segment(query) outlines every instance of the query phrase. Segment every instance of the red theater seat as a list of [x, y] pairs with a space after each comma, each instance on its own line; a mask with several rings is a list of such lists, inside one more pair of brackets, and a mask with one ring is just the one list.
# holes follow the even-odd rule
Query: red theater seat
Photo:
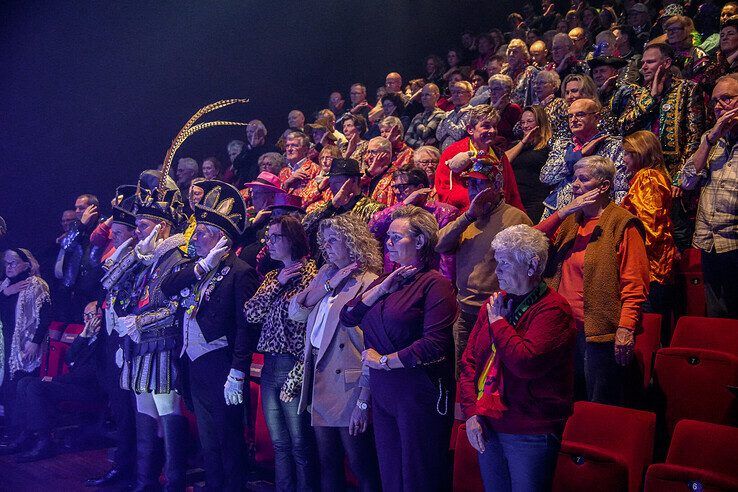
[[645, 486], [645, 492], [698, 491], [704, 492], [738, 490], [738, 428], [682, 419], [676, 426], [665, 463], [651, 465], [648, 469]]
[[681, 258], [679, 262], [676, 266], [676, 283], [679, 287], [682, 293], [684, 304], [678, 311], [685, 315], [696, 316], [704, 316], [706, 312], [706, 307], [703, 276], [701, 265], [701, 254], [699, 249], [693, 248], [688, 248], [682, 252]]
[[484, 489], [479, 468], [477, 452], [471, 445], [467, 437], [465, 424], [461, 424], [458, 428], [454, 452], [453, 475], [453, 492], [482, 492]]
[[655, 364], [655, 380], [665, 404], [665, 419], [667, 430], [670, 434], [678, 421], [686, 418], [716, 423], [731, 424], [738, 422], [737, 402], [736, 397], [727, 386], [738, 386], [738, 357], [728, 353], [712, 350], [693, 348], [671, 347], [661, 349], [657, 352]]
[[562, 492], [581, 491], [623, 491], [636, 492], [640, 490], [645, 471], [652, 459], [656, 417], [654, 413], [587, 402], [575, 402], [573, 415], [569, 419], [565, 427], [554, 479], [553, 490]]
[[738, 356], [738, 320], [731, 319], [684, 316], [678, 320], [670, 346], [675, 347], [685, 347], [709, 349], [730, 353]]
[[255, 462], [262, 467], [271, 467], [274, 463], [274, 451], [268, 429], [266, 424], [262, 407], [262, 400], [261, 393], [259, 390], [254, 429]]

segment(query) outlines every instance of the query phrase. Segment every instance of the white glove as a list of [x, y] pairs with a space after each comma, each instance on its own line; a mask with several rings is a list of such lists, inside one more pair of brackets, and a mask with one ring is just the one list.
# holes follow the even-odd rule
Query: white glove
[[118, 318], [118, 322], [116, 325], [120, 334], [127, 335], [137, 344], [140, 340], [140, 332], [136, 324], [136, 320], [137, 316], [133, 315], [129, 315], [124, 317]]
[[210, 271], [218, 266], [219, 263], [229, 250], [228, 239], [224, 236], [222, 236], [204, 259], [201, 265], [208, 271]]
[[116, 262], [124, 251], [126, 251], [130, 245], [134, 241], [134, 237], [132, 237], [123, 242], [114, 252], [108, 259], [111, 264]]
[[235, 369], [231, 369], [224, 386], [224, 397], [227, 405], [237, 405], [243, 403], [243, 390], [245, 378], [245, 374], [241, 371]]
[[458, 173], [467, 169], [471, 164], [471, 157], [473, 154], [473, 152], [470, 151], [466, 152], [460, 152], [450, 159], [446, 161], [447, 164], [451, 170]]
[[118, 368], [122, 368], [123, 364], [123, 353], [122, 348], [118, 348], [116, 352], [115, 353], [115, 362]]
[[151, 255], [154, 251], [158, 243], [156, 241], [161, 225], [157, 224], [148, 236], [143, 240], [138, 243], [135, 249], [139, 256], [146, 256]]

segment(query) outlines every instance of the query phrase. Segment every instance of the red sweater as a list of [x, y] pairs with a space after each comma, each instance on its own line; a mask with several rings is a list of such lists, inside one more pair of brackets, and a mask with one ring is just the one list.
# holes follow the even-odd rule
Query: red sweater
[[[451, 177], [451, 170], [445, 162], [461, 152], [466, 152], [470, 150], [470, 138], [468, 137], [450, 145], [442, 154], [436, 172], [434, 184], [439, 201], [455, 206], [462, 212], [466, 211], [470, 204], [467, 190], [458, 174], [454, 174], [452, 182]], [[502, 153], [501, 161], [503, 166], [504, 194], [505, 202], [525, 212], [524, 207], [518, 189], [513, 170], [506, 156]]]
[[570, 307], [562, 296], [549, 288], [546, 294], [523, 314], [516, 328], [511, 325], [504, 318], [489, 325], [486, 307], [489, 301], [482, 306], [463, 355], [460, 366], [461, 373], [459, 382], [461, 406], [466, 419], [477, 414], [477, 381], [490, 355], [493, 337], [500, 362], [503, 390], [503, 401], [508, 407], [499, 419], [484, 419], [495, 432], [518, 434], [540, 434], [552, 432], [562, 432], [565, 423], [572, 410], [573, 396], [574, 353], [576, 338], [576, 332]]

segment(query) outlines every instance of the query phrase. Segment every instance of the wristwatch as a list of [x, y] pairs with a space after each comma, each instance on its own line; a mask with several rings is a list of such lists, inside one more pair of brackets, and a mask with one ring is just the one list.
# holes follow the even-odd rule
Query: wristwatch
[[365, 411], [368, 409], [368, 402], [364, 400], [358, 399], [356, 403], [356, 405], [360, 410]]
[[388, 359], [387, 355], [382, 355], [379, 360], [379, 363], [383, 368], [390, 369], [388, 365]]

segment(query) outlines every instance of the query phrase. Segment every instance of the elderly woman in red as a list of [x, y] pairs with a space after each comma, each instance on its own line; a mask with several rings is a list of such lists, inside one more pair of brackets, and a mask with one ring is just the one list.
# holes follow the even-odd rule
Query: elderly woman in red
[[549, 242], [543, 233], [527, 225], [520, 224], [509, 227], [498, 233], [492, 242], [501, 292], [494, 293], [481, 309], [461, 361], [460, 389], [462, 410], [467, 418], [466, 431], [471, 444], [479, 453], [479, 463], [486, 491], [549, 490], [564, 425], [571, 412], [573, 397], [574, 354], [576, 335], [571, 309], [565, 299], [542, 281], [542, 274], [547, 261]]
[[579, 160], [574, 166], [574, 180], [572, 184], [573, 201], [553, 214], [535, 227], [548, 235], [552, 243], [553, 255], [547, 266], [546, 278], [550, 285], [570, 303], [578, 331], [576, 361], [578, 392], [590, 401], [608, 404], [622, 404], [625, 376], [624, 366], [629, 364], [633, 356], [634, 334], [648, 290], [648, 265], [641, 221], [611, 200], [615, 166], [609, 158], [598, 156], [590, 156]]
[[659, 140], [651, 131], [638, 131], [623, 138], [624, 155], [623, 160], [629, 174], [633, 175], [628, 193], [622, 201], [621, 206], [640, 219], [645, 229], [645, 242], [649, 265], [650, 281], [648, 303], [644, 310], [660, 313], [666, 318], [670, 310], [673, 293], [671, 288], [673, 280], [673, 266], [677, 252], [672, 231], [672, 225], [669, 213], [672, 200], [670, 179], [666, 169]]

